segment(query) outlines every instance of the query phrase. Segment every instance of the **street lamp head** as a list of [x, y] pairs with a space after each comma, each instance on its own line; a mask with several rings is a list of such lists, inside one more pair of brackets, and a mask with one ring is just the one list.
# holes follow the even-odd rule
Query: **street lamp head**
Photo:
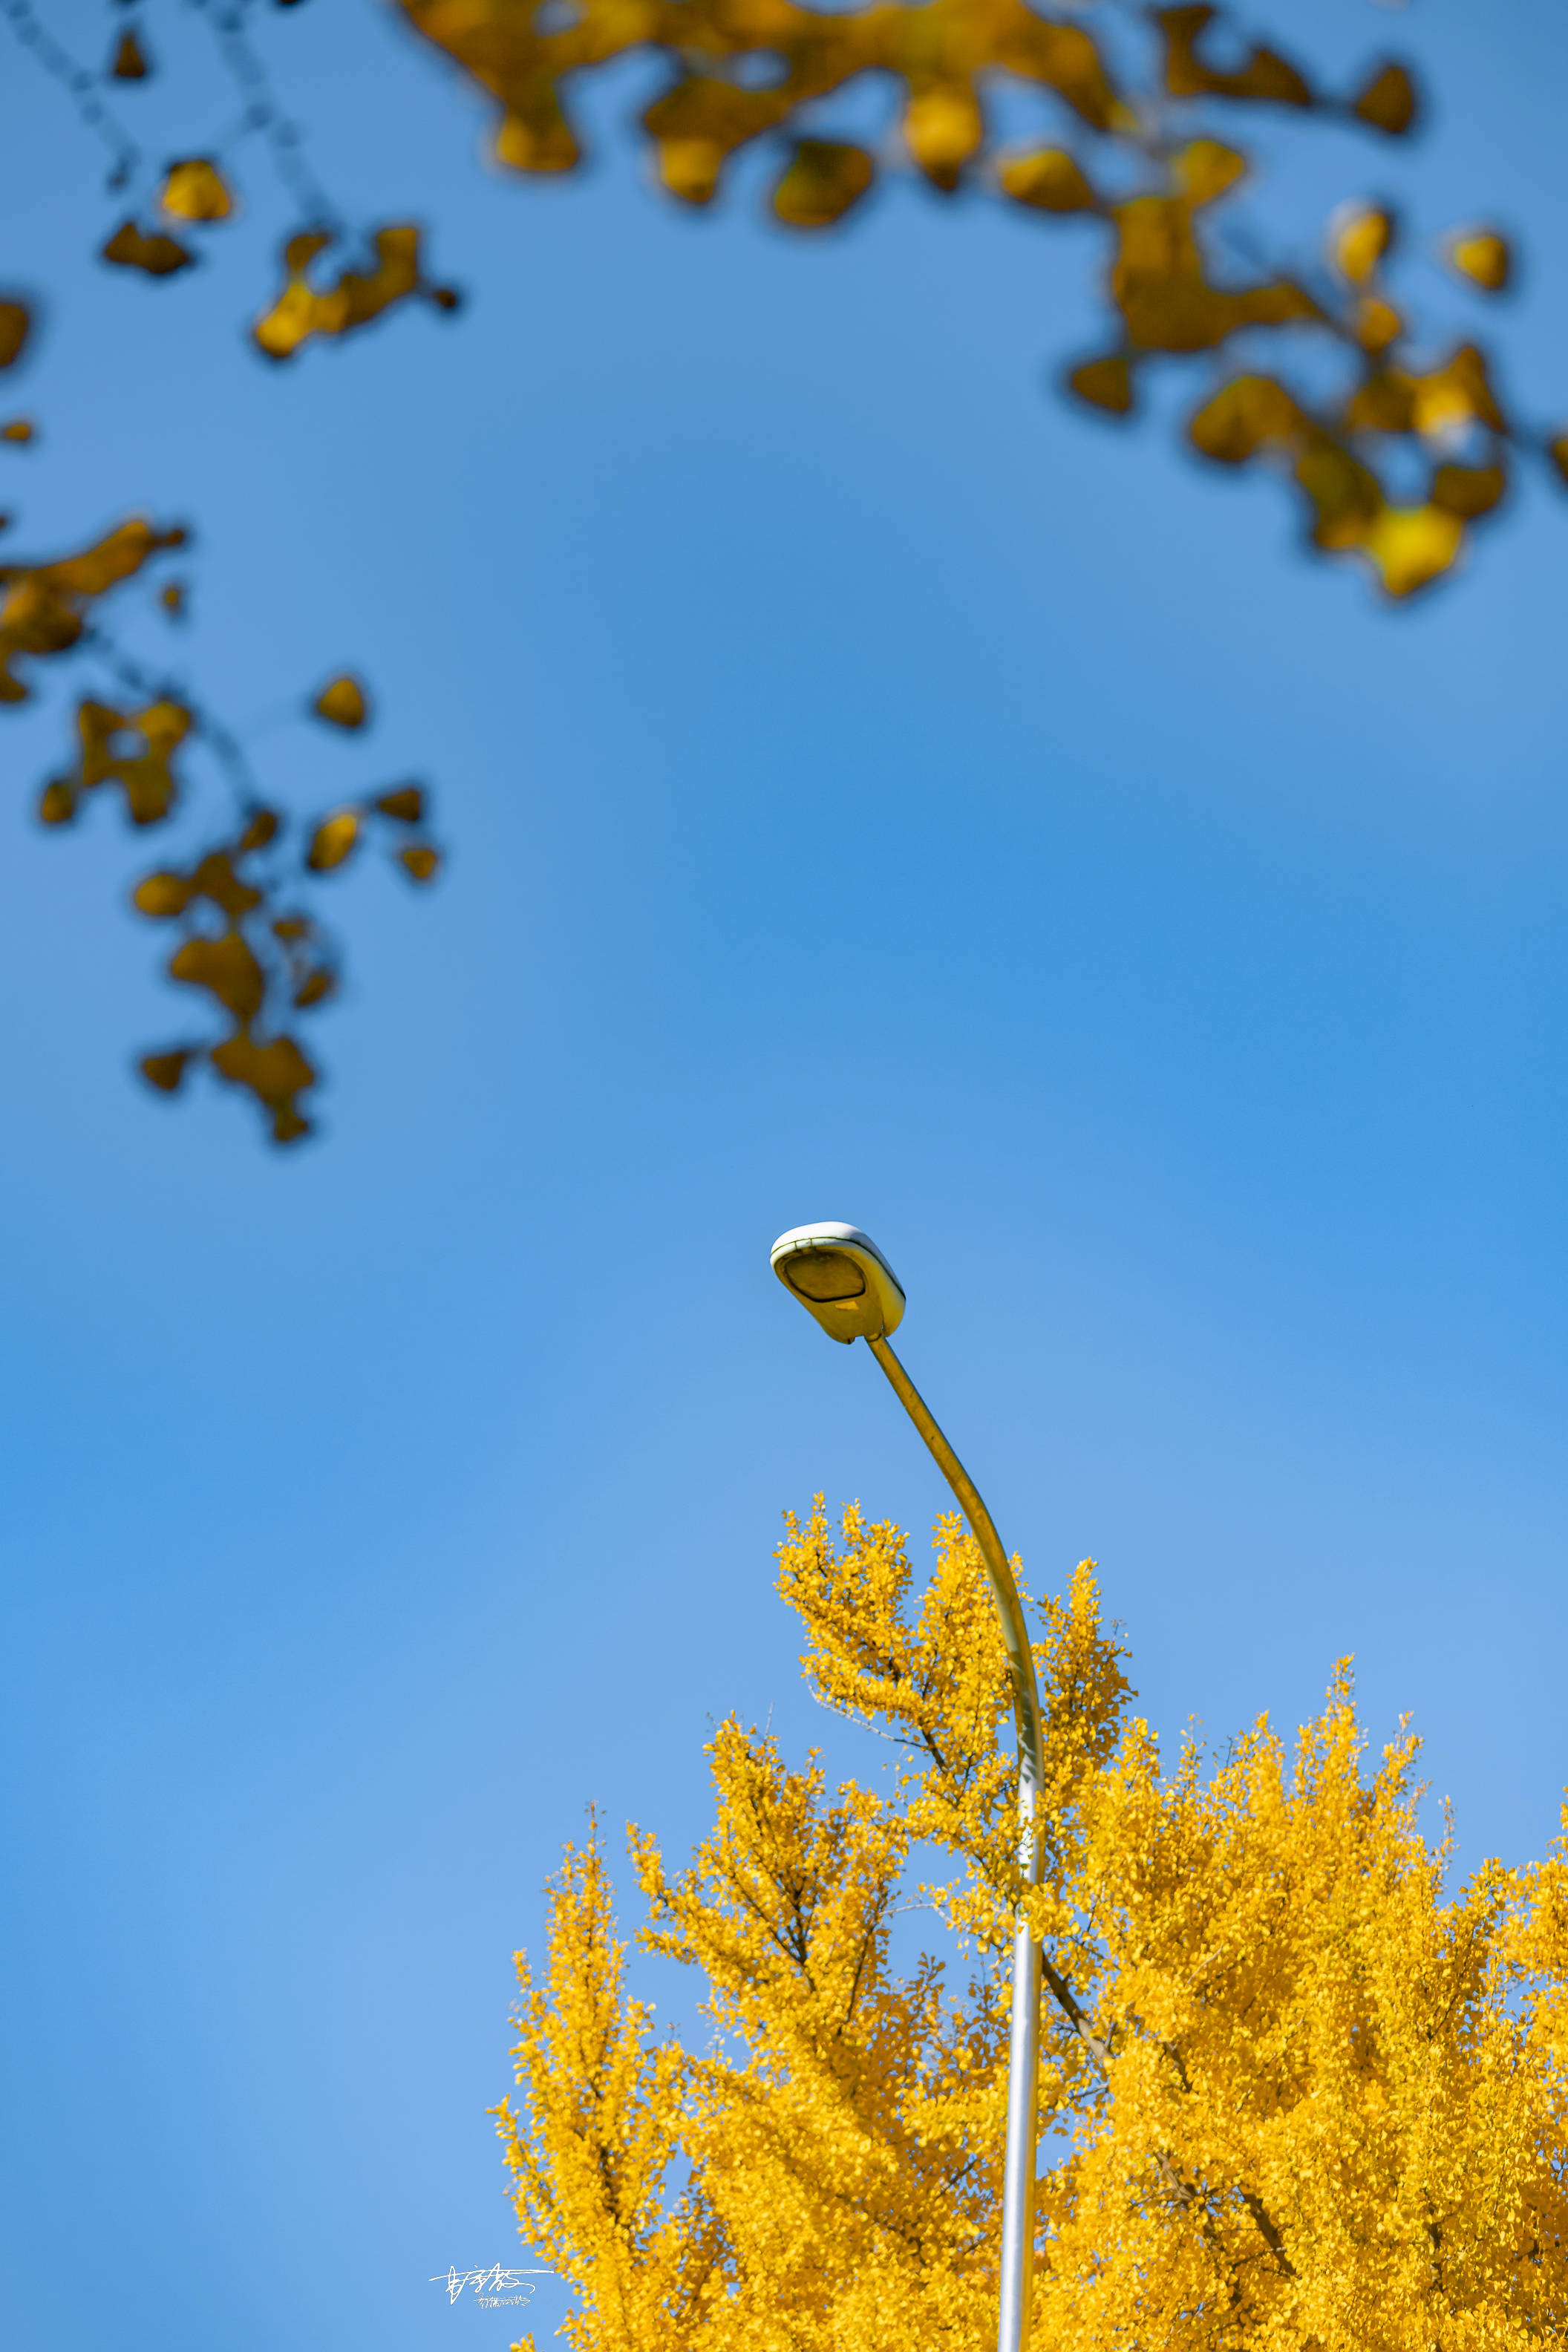
[[827, 1222], [792, 1229], [779, 1237], [770, 1252], [773, 1271], [832, 1338], [847, 1344], [861, 1336], [873, 1340], [890, 1334], [899, 1325], [904, 1310], [905, 1296], [887, 1262], [865, 1233], [846, 1223]]

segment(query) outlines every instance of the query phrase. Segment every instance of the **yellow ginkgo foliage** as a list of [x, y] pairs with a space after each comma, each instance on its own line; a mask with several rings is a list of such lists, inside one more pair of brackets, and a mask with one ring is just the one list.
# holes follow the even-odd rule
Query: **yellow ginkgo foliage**
[[[850, 1509], [835, 1535], [820, 1506], [780, 1547], [780, 1588], [805, 1627], [805, 1674], [819, 1700], [894, 1744], [878, 1781], [829, 1783], [818, 1753], [792, 1769], [773, 1738], [728, 1719], [709, 1744], [716, 1820], [687, 1871], [669, 1871], [652, 1835], [629, 1832], [646, 1916], [637, 1942], [698, 1972], [712, 2035], [689, 2051], [629, 1990], [597, 1828], [554, 1882], [547, 1967], [537, 1979], [519, 1954], [518, 2102], [497, 2109], [525, 2238], [578, 2294], [563, 2331], [574, 2352], [906, 2352], [910, 2345], [984, 2352], [994, 2338], [1010, 1939], [1020, 1902], [1043, 1942], [1046, 1982], [1033, 2344], [1078, 2352], [1536, 2352], [1568, 2326], [1568, 1846], [1523, 1874], [1489, 1863], [1457, 1890], [1418, 1823], [1414, 1738], [1402, 1735], [1371, 1764], [1344, 1664], [1291, 1753], [1262, 1718], [1213, 1766], [1190, 1748], [1165, 1771], [1083, 1563], [1066, 1599], [1038, 1605], [1037, 1673], [1049, 1726], [1042, 1886], [1020, 1889], [1006, 1678], [978, 1549], [955, 1518], [938, 1528], [935, 1575], [918, 1597], [900, 1532]], [[920, 1951], [894, 1919], [914, 1907], [941, 1932], [941, 1948]]]

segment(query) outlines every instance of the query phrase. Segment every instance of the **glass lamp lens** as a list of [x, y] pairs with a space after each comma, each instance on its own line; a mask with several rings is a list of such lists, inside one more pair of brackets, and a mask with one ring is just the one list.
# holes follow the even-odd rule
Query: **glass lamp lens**
[[786, 1281], [801, 1296], [819, 1304], [845, 1301], [865, 1294], [866, 1278], [858, 1264], [845, 1253], [823, 1249], [787, 1259], [784, 1269]]

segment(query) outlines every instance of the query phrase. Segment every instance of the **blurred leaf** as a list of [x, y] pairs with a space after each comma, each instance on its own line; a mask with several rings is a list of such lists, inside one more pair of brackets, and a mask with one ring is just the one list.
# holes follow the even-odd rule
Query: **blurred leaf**
[[1502, 292], [1508, 286], [1512, 274], [1513, 259], [1510, 241], [1500, 232], [1486, 227], [1456, 232], [1447, 242], [1446, 253], [1448, 263], [1458, 273], [1488, 293]]
[[1015, 201], [1051, 214], [1065, 215], [1099, 210], [1098, 198], [1075, 158], [1064, 149], [1050, 148], [1007, 160], [1001, 167], [998, 179], [1005, 194]]
[[425, 793], [419, 785], [411, 784], [392, 790], [375, 799], [374, 805], [378, 812], [401, 824], [418, 824], [425, 814]]
[[662, 184], [672, 196], [694, 207], [707, 206], [716, 194], [725, 158], [725, 149], [714, 139], [696, 137], [668, 137], [658, 142], [658, 167]]
[[1364, 352], [1375, 356], [1389, 349], [1405, 332], [1406, 323], [1402, 313], [1381, 297], [1368, 296], [1356, 304], [1352, 323], [1356, 339]]
[[183, 618], [186, 611], [188, 592], [185, 583], [179, 582], [169, 582], [159, 591], [159, 601], [164, 612], [172, 618]]
[[864, 149], [852, 143], [803, 140], [795, 142], [791, 162], [773, 192], [773, 208], [778, 219], [796, 228], [823, 228], [837, 223], [869, 189], [876, 174], [873, 161]]
[[1192, 142], [1174, 156], [1173, 169], [1180, 191], [1194, 206], [1205, 206], [1233, 188], [1245, 177], [1249, 168], [1247, 158], [1235, 148], [1206, 137]]
[[[308, 276], [314, 261], [335, 240], [325, 232], [314, 231], [290, 238], [282, 251], [287, 281], [274, 306], [253, 327], [253, 340], [266, 355], [279, 362], [289, 358], [311, 337], [336, 337], [375, 320], [398, 302], [420, 295], [436, 301], [437, 293], [425, 284], [420, 267], [421, 231], [414, 225], [395, 225], [376, 229], [371, 240], [376, 261], [371, 270], [344, 269], [331, 286], [317, 289]], [[450, 289], [441, 289], [438, 308], [451, 309]]]
[[[132, 517], [78, 556], [58, 560], [40, 568], [35, 576], [44, 576], [65, 594], [94, 599], [139, 572], [155, 553], [184, 545], [188, 534], [179, 526], [159, 532], [144, 518]], [[0, 568], [0, 578], [10, 576], [5, 568]]]
[[265, 974], [247, 941], [238, 930], [232, 929], [218, 937], [198, 936], [187, 939], [174, 952], [168, 964], [169, 975], [179, 982], [207, 990], [242, 1024], [253, 1020], [261, 1008], [265, 992]]
[[423, 884], [434, 878], [438, 870], [440, 863], [439, 853], [430, 845], [411, 845], [398, 852], [400, 861], [414, 881]]
[[47, 825], [55, 826], [73, 822], [78, 811], [78, 800], [76, 792], [68, 779], [58, 778], [47, 782], [41, 794], [37, 813], [41, 822]]
[[1492, 391], [1486, 358], [1475, 344], [1459, 346], [1442, 367], [1410, 377], [1414, 429], [1427, 439], [1438, 439], [1474, 422], [1498, 432], [1506, 430], [1505, 420]]
[[953, 77], [911, 92], [906, 108], [903, 127], [910, 152], [927, 179], [944, 193], [956, 189], [964, 168], [979, 152], [984, 142], [984, 126], [980, 104], [970, 79]]
[[269, 808], [263, 807], [256, 810], [247, 824], [238, 843], [238, 854], [245, 855], [268, 845], [279, 833], [279, 820], [276, 812]]
[[1131, 370], [1126, 356], [1115, 354], [1083, 362], [1071, 371], [1067, 379], [1069, 388], [1080, 400], [1109, 413], [1121, 416], [1131, 412], [1135, 399]]
[[1568, 485], [1568, 432], [1552, 437], [1546, 445], [1546, 454], [1564, 483]]
[[1384, 509], [1363, 542], [1364, 552], [1374, 565], [1386, 594], [1400, 601], [1430, 584], [1450, 568], [1463, 542], [1463, 524], [1457, 516], [1429, 505], [1416, 509]]
[[1226, 72], [1211, 67], [1197, 55], [1197, 41], [1220, 12], [1213, 5], [1185, 5], [1153, 12], [1165, 41], [1165, 87], [1172, 97], [1210, 96], [1309, 109], [1319, 103], [1304, 76], [1278, 52], [1267, 47], [1254, 47], [1239, 70]]
[[1263, 448], [1291, 444], [1300, 435], [1305, 422], [1294, 400], [1279, 382], [1264, 375], [1250, 374], [1237, 378], [1222, 389], [1189, 420], [1187, 430], [1194, 446], [1213, 461], [1228, 465], [1247, 463]]
[[77, 718], [80, 750], [78, 772], [69, 782], [83, 793], [109, 782], [118, 783], [124, 792], [127, 814], [139, 828], [167, 818], [177, 798], [178, 783], [172, 765], [173, 756], [194, 723], [188, 708], [170, 698], [160, 698], [139, 710], [121, 710], [87, 697], [79, 705]]
[[21, 656], [47, 657], [68, 652], [81, 639], [85, 614], [94, 600], [139, 571], [156, 553], [184, 541], [184, 530], [158, 531], [142, 518], [132, 518], [79, 555], [38, 563], [0, 563], [0, 703], [26, 700], [31, 688], [16, 673], [15, 664]]
[[1509, 475], [1503, 466], [1468, 467], [1445, 463], [1435, 469], [1430, 492], [1431, 505], [1468, 521], [1492, 511], [1500, 502], [1508, 488]]
[[1331, 258], [1339, 273], [1354, 286], [1364, 285], [1391, 249], [1397, 231], [1394, 214], [1384, 207], [1352, 203], [1339, 208], [1330, 222], [1329, 247]]
[[124, 81], [135, 81], [148, 79], [153, 68], [135, 30], [130, 29], [122, 34], [116, 47], [109, 71], [111, 78]]
[[1418, 111], [1416, 91], [1408, 71], [1397, 62], [1387, 62], [1374, 73], [1354, 100], [1351, 110], [1357, 119], [1388, 136], [1404, 136], [1414, 125]]
[[132, 892], [132, 902], [139, 911], [152, 919], [167, 919], [176, 918], [184, 912], [193, 894], [191, 882], [184, 875], [169, 870], [160, 870], [144, 877]]
[[138, 1066], [142, 1076], [154, 1088], [168, 1094], [175, 1093], [182, 1084], [189, 1066], [200, 1048], [182, 1048], [142, 1056]]
[[1326, 551], [1347, 552], [1361, 550], [1384, 512], [1385, 503], [1378, 478], [1366, 464], [1329, 434], [1309, 427], [1292, 467], [1294, 477], [1312, 509], [1311, 543]]
[[337, 813], [324, 820], [317, 829], [310, 845], [306, 863], [311, 870], [321, 872], [332, 870], [342, 865], [353, 851], [361, 835], [363, 820], [358, 810], [348, 809]]
[[32, 314], [28, 306], [20, 300], [8, 297], [0, 299], [0, 370], [7, 369], [19, 359], [28, 338], [32, 323]]
[[205, 157], [194, 157], [174, 162], [169, 168], [157, 201], [165, 214], [191, 223], [210, 223], [230, 218], [236, 207], [232, 189], [212, 160]]
[[37, 436], [37, 427], [32, 419], [17, 417], [0, 425], [0, 441], [20, 445], [29, 445]]
[[1311, 298], [1291, 280], [1279, 279], [1240, 288], [1215, 285], [1208, 278], [1190, 203], [1186, 198], [1149, 195], [1132, 198], [1112, 209], [1119, 243], [1109, 279], [1111, 298], [1121, 315], [1129, 342], [1139, 350], [1189, 352], [1213, 349], [1243, 328], [1318, 319], [1321, 314]]
[[310, 706], [315, 715], [335, 727], [349, 731], [357, 730], [366, 724], [370, 715], [368, 698], [362, 682], [350, 673], [334, 676], [323, 688]]
[[569, 124], [553, 89], [546, 89], [534, 94], [533, 102], [525, 108], [509, 106], [500, 120], [494, 136], [495, 160], [507, 168], [534, 174], [552, 174], [572, 171], [582, 159], [582, 150]]
[[133, 268], [153, 277], [166, 277], [193, 265], [196, 257], [174, 238], [159, 231], [144, 232], [132, 218], [127, 218], [100, 248], [100, 258], [115, 266]]
[[219, 1075], [231, 1083], [247, 1089], [271, 1112], [273, 1138], [281, 1144], [298, 1140], [310, 1131], [310, 1124], [297, 1109], [297, 1097], [317, 1081], [317, 1071], [292, 1038], [285, 1034], [259, 1042], [243, 1029], [211, 1049], [210, 1061]]

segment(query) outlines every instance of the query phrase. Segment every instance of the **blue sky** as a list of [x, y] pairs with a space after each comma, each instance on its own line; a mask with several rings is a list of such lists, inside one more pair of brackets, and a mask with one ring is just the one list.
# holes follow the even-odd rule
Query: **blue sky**
[[[423, 898], [369, 869], [342, 885], [353, 987], [317, 1033], [333, 1078], [320, 1146], [264, 1153], [239, 1103], [151, 1101], [125, 1076], [130, 1055], [179, 1030], [145, 928], [118, 910], [133, 853], [107, 812], [63, 840], [26, 817], [58, 715], [5, 719], [13, 826], [0, 898], [9, 1116], [0, 1177], [7, 1580], [6, 2288], [18, 2344], [212, 2352], [505, 2343], [504, 2315], [449, 2307], [429, 2274], [515, 2253], [487, 2107], [506, 2089], [510, 1951], [540, 1941], [542, 1883], [591, 1801], [685, 1849], [703, 1826], [705, 1727], [732, 1707], [801, 1747], [818, 1737], [770, 1575], [779, 1513], [820, 1488], [926, 1533], [944, 1496], [865, 1351], [831, 1349], [767, 1274], [773, 1235], [818, 1214], [868, 1227], [910, 1291], [903, 1352], [1040, 1584], [1092, 1553], [1161, 1733], [1301, 1721], [1348, 1651], [1374, 1741], [1412, 1713], [1466, 1864], [1544, 1849], [1563, 1787], [1568, 940], [1561, 601], [1568, 505], [1535, 485], [1438, 599], [1388, 614], [1350, 573], [1304, 565], [1278, 493], [1196, 473], [1155, 424], [1118, 435], [1058, 406], [1045, 373], [1091, 338], [1090, 241], [896, 192], [830, 245], [795, 245], [759, 222], [755, 184], [702, 221], [653, 200], [623, 139], [580, 186], [503, 184], [482, 166], [479, 107], [377, 6], [321, 1], [262, 32], [345, 210], [433, 223], [436, 264], [473, 299], [267, 373], [243, 347], [279, 220], [259, 156], [241, 159], [247, 209], [199, 274], [157, 288], [93, 270], [108, 219], [96, 161], [58, 90], [3, 49], [8, 271], [50, 290], [49, 329], [22, 392], [46, 439], [5, 464], [29, 545], [65, 544], [137, 506], [200, 523], [194, 623], [178, 654], [298, 805], [416, 772], [435, 780], [450, 874]], [[1522, 402], [1568, 409], [1559, 150], [1568, 37], [1558, 11], [1334, 2], [1302, 29], [1341, 77], [1396, 38], [1425, 58], [1439, 103], [1406, 177], [1428, 230], [1490, 210], [1526, 233], [1524, 285], [1495, 322]], [[165, 76], [130, 98], [154, 152], [191, 145], [228, 107], [185, 14], [150, 12]], [[1391, 183], [1391, 155], [1340, 136], [1278, 142], [1269, 204], [1304, 233], [1332, 198]], [[342, 663], [369, 674], [379, 719], [363, 746], [330, 742], [296, 717], [300, 696]], [[63, 0], [48, 18], [94, 51], [100, 13]], [[606, 125], [636, 103], [635, 68], [601, 102]]]

